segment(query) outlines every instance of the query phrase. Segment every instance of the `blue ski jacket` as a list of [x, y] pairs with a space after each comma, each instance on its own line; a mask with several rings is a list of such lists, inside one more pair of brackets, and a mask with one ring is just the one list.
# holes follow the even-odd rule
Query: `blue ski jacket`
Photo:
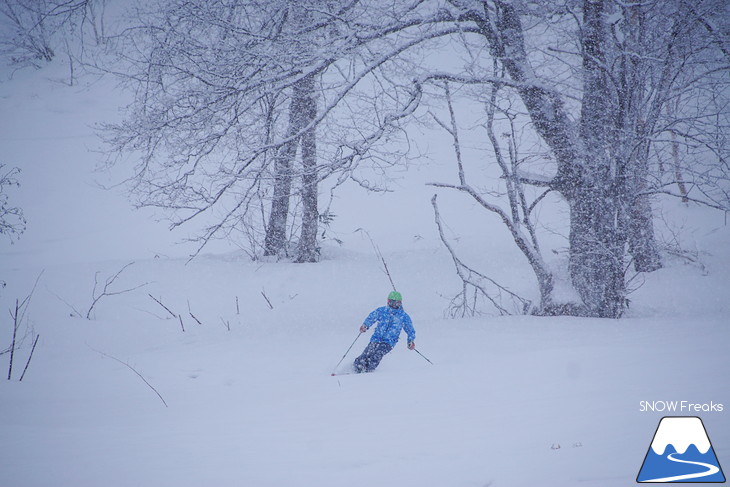
[[377, 322], [377, 326], [370, 340], [372, 342], [388, 343], [392, 348], [398, 342], [401, 330], [405, 330], [407, 334], [409, 343], [415, 341], [415, 333], [410, 316], [401, 308], [396, 309], [386, 306], [378, 308], [370, 313], [364, 321], [364, 325], [369, 328]]

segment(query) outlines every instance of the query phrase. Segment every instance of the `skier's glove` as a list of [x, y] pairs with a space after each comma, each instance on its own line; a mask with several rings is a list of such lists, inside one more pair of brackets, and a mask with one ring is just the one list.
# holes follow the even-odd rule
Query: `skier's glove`
[[363, 324], [364, 325], [361, 325], [360, 329], [359, 329], [361, 333], [365, 333], [368, 329], [368, 327]]
[[415, 342], [412, 341], [407, 343], [409, 344], [407, 345], [409, 350], [414, 350], [415, 348]]

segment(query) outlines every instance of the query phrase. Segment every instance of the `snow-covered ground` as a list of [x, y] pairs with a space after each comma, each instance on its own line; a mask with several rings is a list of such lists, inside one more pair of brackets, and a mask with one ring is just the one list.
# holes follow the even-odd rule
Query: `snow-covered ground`
[[[114, 116], [115, 101], [102, 83], [75, 88], [43, 81], [43, 74], [22, 72], [0, 86], [0, 140], [3, 163], [21, 167], [21, 189], [11, 191], [12, 201], [25, 209], [29, 229], [14, 246], [0, 241], [0, 278], [8, 284], [0, 293], [0, 350], [10, 343], [12, 324], [6, 310], [29, 293], [40, 274], [25, 321], [41, 337], [23, 382], [18, 381], [32, 344], [29, 335], [16, 353], [13, 380], [0, 382], [0, 485], [9, 487], [222, 486], [624, 486], [633, 484], [662, 415], [700, 415], [721, 465], [730, 466], [730, 300], [730, 230], [719, 213], [669, 202], [663, 211], [672, 225], [684, 227], [682, 245], [696, 250], [700, 265], [667, 254], [665, 268], [645, 277], [646, 283], [632, 294], [629, 315], [622, 320], [485, 316], [455, 320], [443, 317], [449, 299], [460, 289], [449, 257], [438, 241], [428, 197], [433, 191], [421, 185], [434, 175], [417, 172], [418, 184], [384, 196], [341, 193], [335, 231], [344, 244], [327, 243], [320, 264], [251, 262], [241, 251], [211, 251], [186, 264], [190, 248], [170, 245], [173, 239], [144, 212], [130, 212], [119, 192], [99, 190], [93, 183], [109, 177], [91, 172], [99, 157], [89, 124]], [[382, 252], [417, 329], [417, 347], [434, 365], [400, 343], [374, 374], [329, 376], [369, 311], [383, 304], [391, 286], [369, 241], [357, 228], [366, 228]], [[468, 222], [452, 222], [461, 249], [525, 294], [533, 293], [529, 271], [496, 222], [484, 217], [470, 234]], [[724, 411], [644, 411], [643, 401], [687, 401], [694, 404], [722, 404]], [[131, 261], [108, 291], [137, 289], [98, 300], [87, 321], [96, 275], [101, 285]], [[359, 337], [340, 369], [344, 372], [370, 335]], [[9, 356], [0, 354], [0, 371], [5, 379]], [[181, 318], [175, 319], [152, 296]]]

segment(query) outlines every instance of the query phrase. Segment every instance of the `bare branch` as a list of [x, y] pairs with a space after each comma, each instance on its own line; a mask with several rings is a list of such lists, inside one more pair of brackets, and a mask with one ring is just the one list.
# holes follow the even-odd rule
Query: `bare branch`
[[188, 301], [188, 310], [191, 317], [200, 325], [202, 325], [201, 321], [192, 313], [189, 300]]
[[265, 293], [265, 291], [266, 290], [262, 289], [261, 293], [270, 308], [271, 309], [273, 310], [274, 308], [271, 302]]
[[[526, 313], [530, 306], [530, 301], [525, 299], [501, 285], [492, 279], [476, 271], [463, 263], [457, 256], [454, 250], [449, 243], [444, 234], [437, 203], [436, 204], [437, 195], [434, 195], [431, 200], [432, 205], [434, 209], [434, 216], [441, 240], [449, 252], [453, 261], [458, 275], [462, 281], [463, 289], [461, 295], [461, 303], [455, 309], [461, 309], [463, 317], [469, 311], [467, 300], [467, 286], [473, 286], [475, 294], [477, 292], [488, 300], [499, 311], [501, 315], [513, 314], [505, 308], [501, 303], [502, 299], [502, 292], [506, 293], [513, 301], [513, 303], [520, 303], [518, 308], [520, 313]], [[492, 286], [495, 290], [489, 291], [486, 287], [487, 284]], [[472, 315], [476, 312], [473, 306], [470, 312]], [[492, 295], [496, 292], [496, 296]]]
[[168, 312], [173, 318], [177, 318], [178, 316], [177, 314], [172, 311], [159, 300], [150, 294], [147, 295], [156, 302]]
[[92, 293], [92, 302], [86, 314], [86, 319], [91, 319], [91, 314], [94, 308], [102, 298], [128, 293], [145, 286], [150, 283], [145, 283], [129, 288], [117, 291], [112, 291], [109, 289], [124, 271], [129, 267], [135, 263], [131, 262], [122, 267], [117, 273], [105, 280], [105, 283], [103, 288], [99, 294], [97, 294], [98, 279], [99, 271], [95, 275], [94, 287]]
[[17, 332], [19, 327], [19, 323], [18, 318], [20, 314], [20, 308], [19, 301], [20, 300], [16, 299], [14, 313], [11, 309], [11, 317], [13, 320], [13, 329], [12, 340], [10, 348], [10, 357], [8, 371], [8, 376], [7, 380], [11, 380], [12, 376], [12, 370], [13, 366], [16, 343]]
[[123, 365], [136, 374], [149, 388], [153, 390], [166, 407], [168, 407], [168, 405], [157, 389], [150, 384], [140, 372], [139, 372], [133, 367], [127, 363], [111, 355], [97, 350], [89, 346], [93, 351], [113, 360]]
[[386, 262], [379, 248], [375, 243], [368, 231], [362, 228], [359, 228], [354, 231], [357, 232], [363, 232], [368, 238], [379, 260], [383, 267], [383, 271], [387, 276], [391, 285], [393, 290], [396, 291], [397, 289], [395, 285], [389, 270]]
[[26, 373], [30, 363], [40, 335], [36, 335], [36, 336], [34, 341], [27, 361], [23, 371], [19, 380], [20, 381], [22, 381]]
[[47, 290], [68, 307], [72, 310], [72, 316], [75, 315], [79, 317], [79, 318], [83, 317], [83, 314], [74, 306], [59, 295], [53, 291], [47, 288]]

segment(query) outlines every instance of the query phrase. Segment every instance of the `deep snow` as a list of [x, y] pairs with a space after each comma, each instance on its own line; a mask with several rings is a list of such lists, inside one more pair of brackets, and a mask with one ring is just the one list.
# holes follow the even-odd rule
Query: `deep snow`
[[[628, 485], [636, 475], [661, 413], [640, 412], [640, 401], [677, 400], [730, 404], [725, 371], [729, 369], [727, 320], [710, 315], [681, 318], [660, 313], [615, 321], [565, 318], [487, 317], [459, 320], [441, 319], [436, 279], [422, 279], [405, 295], [418, 332], [417, 347], [436, 364], [432, 366], [400, 343], [374, 374], [330, 377], [328, 373], [357, 334], [357, 327], [369, 309], [382, 303], [383, 276], [372, 256], [341, 252], [318, 265], [252, 264], [229, 256], [207, 257], [185, 266], [183, 260], [138, 261], [124, 273], [120, 284], [129, 285], [155, 280], [138, 291], [100, 301], [93, 321], [69, 316], [70, 309], [50, 292], [87, 307], [95, 268], [105, 276], [117, 271], [120, 263], [47, 268], [31, 307], [31, 322], [43, 338], [24, 381], [2, 383], [2, 485], [33, 486], [58, 485], [356, 485]], [[730, 452], [726, 412], [701, 414], [722, 464]], [[384, 256], [406, 277], [423, 267], [423, 251], [406, 256]], [[133, 366], [161, 393], [169, 408], [130, 369], [98, 352], [113, 356]], [[159, 297], [173, 311], [183, 314], [186, 331], [157, 304], [146, 293]], [[22, 281], [25, 270], [5, 274], [10, 282]], [[365, 346], [365, 338], [360, 338], [347, 361]], [[204, 324], [199, 325], [187, 314], [187, 299], [193, 312]], [[438, 252], [424, 256], [437, 262], [447, 257]], [[271, 310], [261, 294], [263, 288], [274, 306]], [[236, 314], [235, 296], [239, 296], [240, 315]]]
[[[645, 284], [634, 293], [628, 316], [620, 320], [484, 316], [454, 320], [443, 317], [449, 298], [459, 290], [449, 257], [438, 241], [424, 182], [453, 175], [453, 167], [423, 167], [395, 193], [378, 196], [348, 190], [339, 195], [335, 233], [344, 245], [326, 243], [322, 263], [250, 262], [243, 253], [217, 248], [186, 264], [189, 247], [170, 245], [182, 235], [169, 236], [146, 212], [130, 212], [118, 191], [100, 191], [93, 181], [115, 178], [91, 172], [98, 159], [90, 124], [113, 114], [116, 101], [103, 83], [75, 88], [46, 82], [43, 74], [23, 72], [0, 86], [0, 131], [4, 163], [22, 168], [21, 188], [10, 195], [26, 211], [29, 229], [14, 247], [0, 241], [0, 278], [8, 283], [0, 295], [2, 313], [27, 294], [43, 270], [26, 317], [40, 340], [23, 383], [16, 381], [31, 348], [27, 338], [16, 356], [14, 381], [0, 381], [0, 485], [9, 487], [82, 486], [475, 486], [624, 486], [633, 484], [660, 418], [671, 413], [641, 411], [641, 400], [724, 404], [723, 412], [682, 412], [702, 417], [721, 465], [730, 466], [729, 319], [730, 231], [719, 213], [669, 202], [664, 206], [668, 221], [684, 226], [684, 246], [698, 250], [701, 266], [667, 254], [666, 268], [645, 277]], [[356, 228], [366, 228], [383, 253], [417, 329], [417, 348], [434, 362], [432, 366], [400, 342], [374, 374], [329, 376], [369, 311], [383, 304], [391, 287], [368, 238]], [[529, 270], [496, 221], [467, 208], [450, 212], [450, 235], [472, 261], [525, 294], [534, 293]], [[90, 321], [83, 318], [90, 305], [96, 272], [101, 283], [133, 260], [111, 289], [142, 288], [98, 301]], [[10, 342], [11, 323], [6, 313], [0, 323], [0, 349]], [[367, 337], [360, 337], [341, 370], [364, 348]], [[185, 329], [160, 306], [149, 293], [182, 317]], [[136, 369], [162, 396], [169, 407], [135, 373], [117, 359]], [[0, 354], [0, 371], [4, 378], [9, 356]], [[443, 194], [444, 208], [459, 201]]]

